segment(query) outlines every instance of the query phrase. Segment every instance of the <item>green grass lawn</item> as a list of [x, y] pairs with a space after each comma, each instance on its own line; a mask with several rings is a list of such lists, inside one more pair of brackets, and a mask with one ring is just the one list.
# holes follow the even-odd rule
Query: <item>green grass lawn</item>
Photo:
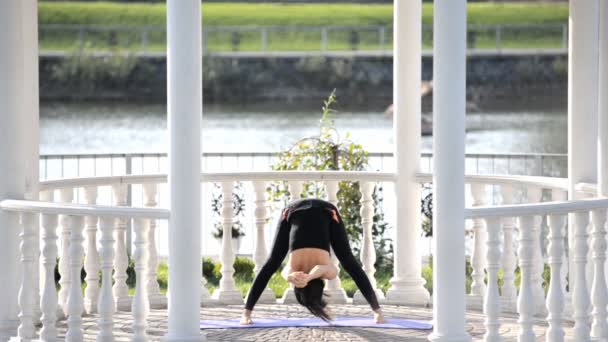
[[[269, 30], [267, 36], [267, 49], [277, 51], [318, 51], [321, 47], [321, 26], [390, 26], [392, 22], [392, 5], [376, 4], [372, 5], [356, 4], [288, 4], [204, 3], [203, 8], [203, 23], [204, 27], [219, 26], [293, 26], [289, 29]], [[568, 4], [508, 3], [470, 3], [468, 7], [468, 23], [474, 25], [546, 24], [557, 25], [546, 28], [505, 28], [502, 34], [502, 48], [561, 47], [562, 43], [561, 25], [568, 22]], [[77, 25], [154, 26], [164, 28], [166, 20], [166, 9], [164, 4], [121, 3], [97, 2], [90, 3], [68, 2], [39, 2], [39, 21], [41, 25]], [[165, 31], [150, 31], [145, 39], [140, 31], [133, 28], [128, 30], [86, 31], [80, 33], [75, 30], [60, 29], [54, 30], [42, 29], [39, 35], [41, 50], [74, 50], [80, 48], [79, 35], [83, 36], [85, 50], [137, 50], [141, 48], [143, 39], [147, 41], [147, 51], [161, 51], [165, 49]], [[356, 30], [359, 42], [356, 48], [362, 50], [390, 49], [392, 45], [392, 30], [388, 27], [384, 34], [384, 45], [380, 44], [380, 31], [376, 28]], [[233, 51], [232, 40], [236, 38], [232, 32], [208, 30], [206, 44], [209, 51]], [[327, 31], [327, 50], [350, 50], [351, 29], [336, 29]], [[262, 47], [260, 30], [240, 32], [238, 51], [259, 51]], [[496, 31], [479, 28], [475, 30], [474, 48], [495, 48]], [[432, 4], [423, 4], [423, 24], [432, 25]], [[432, 32], [426, 29], [423, 35], [423, 45], [428, 48], [432, 45]], [[309, 27], [305, 31], [300, 27]]]

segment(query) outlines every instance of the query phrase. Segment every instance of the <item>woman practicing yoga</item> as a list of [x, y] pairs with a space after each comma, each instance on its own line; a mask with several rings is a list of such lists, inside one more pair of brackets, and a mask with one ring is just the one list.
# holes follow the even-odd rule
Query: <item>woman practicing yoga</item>
[[295, 287], [294, 291], [297, 301], [304, 306], [314, 315], [326, 321], [333, 319], [326, 308], [327, 302], [323, 299], [324, 279], [334, 279], [338, 273], [337, 268], [332, 264], [330, 256], [330, 244], [342, 266], [351, 276], [374, 312], [374, 319], [376, 323], [384, 323], [384, 318], [375, 293], [367, 276], [352, 254], [344, 225], [336, 207], [332, 204], [326, 201], [318, 199], [301, 199], [292, 202], [283, 210], [278, 225], [272, 250], [268, 259], [257, 275], [248, 294], [244, 312], [240, 324], [252, 324], [251, 313], [253, 308], [273, 274], [278, 270], [289, 251], [290, 253], [287, 266], [291, 272], [287, 277], [288, 282], [293, 283]]

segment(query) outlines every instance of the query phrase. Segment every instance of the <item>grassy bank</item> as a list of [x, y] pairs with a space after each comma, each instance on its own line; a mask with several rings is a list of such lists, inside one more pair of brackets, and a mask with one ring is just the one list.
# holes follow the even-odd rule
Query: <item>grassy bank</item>
[[[300, 27], [339, 26], [390, 26], [392, 22], [392, 5], [378, 4], [371, 5], [359, 4], [289, 4], [207, 3], [203, 5], [203, 22], [205, 26], [299, 26], [293, 29], [268, 30], [267, 35], [267, 50], [318, 50], [321, 46], [321, 30], [304, 30]], [[468, 7], [468, 22], [472, 25], [499, 25], [556, 24], [553, 28], [531, 28], [504, 29], [502, 35], [502, 48], [535, 47], [560, 47], [562, 40], [561, 25], [568, 21], [568, 4], [508, 3], [470, 3]], [[166, 21], [166, 8], [164, 4], [120, 3], [98, 2], [89, 3], [69, 2], [39, 2], [39, 21], [41, 25], [76, 25], [153, 26], [164, 28]], [[40, 31], [41, 49], [67, 50], [81, 48], [78, 35], [82, 35], [85, 48], [95, 50], [111, 48], [133, 50], [142, 47], [142, 41], [146, 41], [147, 50], [163, 50], [166, 44], [164, 31], [148, 31], [144, 37], [141, 31], [131, 29], [99, 32], [64, 29]], [[257, 51], [262, 48], [260, 31], [254, 29], [237, 33], [225, 31], [207, 31], [207, 46], [210, 51], [225, 51], [230, 50]], [[392, 34], [390, 29], [381, 34], [378, 29], [356, 30], [357, 50], [391, 48]], [[351, 50], [352, 29], [333, 29], [327, 32], [327, 50]], [[476, 28], [473, 45], [478, 48], [490, 48], [495, 46], [496, 32], [492, 29]], [[423, 24], [432, 25], [433, 4], [423, 4]], [[423, 33], [424, 47], [431, 47], [433, 34], [428, 30]], [[384, 34], [384, 43], [380, 43], [382, 34]], [[236, 38], [238, 42], [236, 49], [234, 42]]]

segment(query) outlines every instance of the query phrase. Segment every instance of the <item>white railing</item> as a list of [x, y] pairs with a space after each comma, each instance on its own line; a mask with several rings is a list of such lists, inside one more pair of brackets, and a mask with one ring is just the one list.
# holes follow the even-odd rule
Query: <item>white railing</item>
[[[83, 321], [83, 312], [99, 314], [99, 341], [110, 341], [114, 339], [113, 323], [115, 310], [130, 309], [133, 315], [133, 338], [139, 340], [145, 340], [149, 306], [147, 296], [149, 266], [148, 259], [148, 233], [151, 220], [169, 218], [169, 211], [162, 209], [109, 207], [89, 204], [54, 203], [52, 192], [45, 191], [40, 195], [45, 201], [4, 200], [0, 204], [1, 209], [17, 216], [21, 229], [21, 261], [23, 269], [19, 294], [20, 322], [17, 334], [20, 340], [29, 341], [37, 337], [35, 322], [39, 319], [42, 323], [40, 339], [46, 341], [58, 341], [58, 332], [56, 327], [58, 306], [67, 319], [66, 341], [82, 341], [84, 336]], [[134, 220], [135, 242], [136, 249], [133, 255], [137, 280], [135, 294], [128, 308], [118, 306], [119, 293], [113, 292], [112, 281], [122, 284], [126, 278], [121, 278], [116, 265], [115, 251], [119, 251], [120, 241], [115, 244], [121, 221]], [[62, 232], [61, 255], [60, 262], [61, 288], [58, 294], [55, 286], [54, 271], [58, 254], [56, 233], [59, 222]], [[87, 274], [85, 296], [82, 292], [81, 273], [84, 257]], [[38, 219], [40, 219], [43, 243], [40, 256], [36, 246], [39, 232]], [[36, 284], [36, 274], [41, 263], [43, 267], [41, 292]], [[41, 316], [37, 315], [36, 293], [42, 293], [39, 305]], [[96, 234], [99, 226], [101, 248], [98, 256]], [[102, 283], [99, 289], [96, 273], [100, 269], [102, 273]], [[89, 201], [95, 197], [92, 188], [86, 188]], [[87, 232], [86, 251], [83, 245], [85, 228]], [[112, 269], [117, 271], [112, 279]]]
[[[22, 231], [22, 265], [27, 270], [37, 270], [38, 253], [35, 243], [38, 232], [36, 222], [40, 217], [43, 243], [39, 260], [44, 268], [40, 305], [43, 336], [55, 336], [56, 306], [61, 307], [68, 320], [68, 337], [77, 339], [82, 333], [82, 312], [99, 314], [100, 340], [109, 340], [112, 335], [113, 317], [115, 310], [133, 311], [134, 321], [133, 333], [142, 337], [145, 333], [145, 317], [149, 307], [166, 307], [166, 297], [160, 292], [154, 271], [158, 263], [155, 239], [157, 220], [169, 220], [169, 211], [157, 208], [160, 189], [167, 180], [166, 174], [79, 178], [40, 182], [42, 202], [7, 200], [0, 202], [0, 209], [20, 215]], [[483, 308], [487, 318], [488, 339], [492, 340], [500, 324], [500, 312], [519, 312], [523, 336], [531, 336], [532, 316], [550, 312], [551, 335], [565, 318], [560, 313], [564, 304], [570, 307], [564, 280], [567, 275], [563, 229], [566, 213], [573, 213], [579, 226], [574, 236], [575, 268], [586, 263], [586, 231], [583, 227], [591, 211], [594, 224], [594, 262], [603, 265], [605, 249], [601, 239], [608, 200], [538, 203], [544, 198], [562, 200], [566, 198], [567, 180], [558, 178], [485, 175], [467, 175], [466, 181], [473, 208], [466, 209], [466, 217], [471, 221], [473, 282], [468, 299], [470, 308]], [[338, 184], [342, 181], [360, 182], [363, 233], [361, 259], [363, 267], [375, 286], [375, 252], [371, 234], [374, 210], [371, 195], [376, 184], [394, 182], [395, 174], [383, 172], [301, 171], [269, 171], [265, 172], [236, 172], [202, 173], [201, 184], [220, 184], [223, 193], [222, 220], [223, 237], [220, 258], [222, 264], [220, 285], [211, 298], [204, 285], [207, 281], [201, 276], [203, 291], [202, 304], [238, 304], [244, 301], [235, 285], [233, 264], [235, 256], [231, 241], [231, 230], [234, 219], [231, 196], [236, 182], [248, 183], [253, 190], [255, 248], [253, 255], [256, 273], [267, 257], [266, 228], [269, 217], [266, 187], [273, 182], [287, 182], [291, 200], [301, 198], [304, 184], [312, 182], [323, 191], [330, 202], [337, 203]], [[24, 272], [22, 281], [20, 337], [31, 338], [36, 332], [33, 322], [37, 321], [34, 279], [36, 272]], [[572, 305], [578, 325], [585, 321], [585, 300], [596, 304], [606, 300], [600, 279], [594, 280], [594, 295], [589, 299], [582, 285], [568, 288], [572, 296]], [[130, 298], [126, 284], [127, 254], [126, 230], [131, 220], [133, 224], [137, 280], [135, 296]], [[141, 186], [145, 198], [140, 208], [124, 207], [129, 185]], [[348, 300], [338, 277], [326, 286], [333, 302], [344, 303]], [[542, 275], [546, 259], [552, 270], [551, 290], [545, 300]], [[105, 188], [112, 189], [113, 206], [98, 205], [98, 194]], [[56, 293], [52, 272], [59, 255], [60, 289]], [[84, 297], [81, 292], [80, 274], [83, 259], [87, 275]], [[276, 303], [275, 295], [267, 287], [260, 303]], [[519, 295], [514, 280], [517, 265], [523, 271]], [[430, 174], [418, 174], [415, 179], [421, 184], [433, 181]], [[499, 268], [503, 270], [503, 285], [499, 296], [496, 280]], [[293, 303], [293, 289], [288, 289], [280, 302]], [[597, 329], [603, 331], [601, 323], [606, 313], [596, 310]], [[546, 239], [541, 233], [547, 215], [550, 234]], [[545, 257], [542, 253], [545, 239], [551, 241]], [[59, 226], [62, 240], [58, 251], [56, 230]], [[579, 284], [585, 284], [580, 272], [573, 274]], [[100, 269], [102, 285], [98, 287], [96, 274]], [[353, 302], [363, 302], [361, 294], [355, 294]], [[375, 288], [382, 302], [383, 292]], [[483, 279], [486, 272], [489, 278], [487, 285]], [[395, 248], [399, 248], [399, 241], [395, 241]], [[544, 302], [551, 304], [544, 310]]]
[[[525, 204], [509, 204], [498, 206], [471, 208], [465, 210], [465, 217], [474, 220], [481, 220], [486, 227], [487, 235], [485, 239], [488, 281], [483, 298], [483, 309], [486, 316], [486, 342], [499, 340], [498, 332], [501, 326], [501, 312], [505, 311], [504, 304], [514, 301], [513, 282], [513, 265], [501, 265], [501, 260], [512, 259], [512, 255], [500, 255], [513, 252], [507, 244], [513, 240], [507, 236], [515, 228], [519, 231], [518, 246], [518, 264], [521, 271], [521, 280], [516, 308], [519, 315], [519, 341], [536, 341], [534, 316], [546, 316], [549, 326], [546, 332], [547, 341], [564, 341], [566, 320], [574, 320], [574, 341], [608, 340], [608, 330], [606, 306], [608, 298], [605, 276], [606, 244], [606, 218], [608, 199], [602, 198], [584, 200], [566, 201], [563, 193], [558, 193], [554, 202]], [[550, 278], [546, 298], [541, 277], [546, 262], [550, 266]], [[539, 189], [528, 189], [528, 197], [533, 200], [541, 198]], [[505, 274], [501, 295], [498, 283], [498, 272], [501, 266]], [[541, 223], [546, 217], [549, 234], [545, 238], [541, 234]], [[545, 259], [540, 254], [545, 242], [548, 242]], [[569, 227], [568, 243], [565, 243], [565, 227]], [[573, 256], [567, 261], [568, 249]], [[505, 289], [510, 289], [507, 293], [510, 298], [505, 298]], [[507, 283], [506, 272], [510, 273]], [[587, 257], [591, 250], [591, 260]], [[587, 279], [592, 273], [592, 281]], [[587, 271], [590, 265], [593, 272]]]
[[[166, 153], [94, 153], [92, 154], [46, 154], [40, 156], [40, 179], [44, 180], [96, 176], [107, 176], [137, 174], [166, 173]], [[466, 174], [496, 174], [563, 177], [567, 177], [567, 155], [563, 154], [539, 153], [466, 153]], [[277, 161], [278, 152], [205, 152], [202, 156], [203, 169], [212, 172], [257, 170], [262, 171], [270, 171], [270, 166]], [[383, 171], [394, 169], [393, 152], [371, 152], [368, 154], [370, 169]], [[422, 152], [420, 166], [422, 172], [430, 173], [433, 169], [432, 160], [432, 153]]]
[[[304, 35], [311, 41], [318, 39], [318, 45], [307, 50], [324, 52], [329, 51], [370, 50], [389, 51], [392, 40], [393, 27], [389, 25], [365, 26], [347, 26], [343, 25], [319, 26], [282, 26], [278, 25], [266, 26], [247, 25], [249, 26], [208, 26], [203, 29], [204, 52], [230, 51], [235, 52], [261, 52], [285, 50], [284, 43], [286, 35]], [[60, 25], [40, 25], [41, 51], [47, 50], [45, 42], [52, 41], [58, 37], [73, 37], [72, 43], [65, 44], [64, 50], [83, 50], [106, 51], [118, 49], [141, 52], [162, 51], [166, 43], [165, 27], [143, 26]], [[546, 50], [566, 51], [568, 44], [568, 24], [512, 24], [490, 25], [468, 25], [468, 49], [483, 49], [498, 52], [510, 49], [524, 50], [528, 49], [539, 50], [535, 47], [522, 46], [518, 41], [518, 37], [534, 32], [543, 37]], [[423, 41], [429, 45], [432, 40], [433, 26], [423, 25]], [[291, 50], [302, 50], [292, 45]]]

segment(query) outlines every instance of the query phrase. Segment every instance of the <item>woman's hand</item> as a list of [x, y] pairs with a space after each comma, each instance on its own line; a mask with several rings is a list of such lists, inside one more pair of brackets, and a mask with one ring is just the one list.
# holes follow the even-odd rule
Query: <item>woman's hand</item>
[[310, 278], [309, 274], [302, 272], [293, 272], [289, 274], [288, 278], [288, 282], [289, 282], [293, 283], [295, 287], [302, 288], [306, 286], [307, 286], [308, 282], [311, 278]]
[[381, 309], [379, 308], [375, 310], [373, 314], [375, 323], [378, 324], [386, 323], [386, 321], [383, 315], [383, 313]]
[[240, 322], [241, 325], [247, 325], [252, 324], [251, 314], [251, 310], [247, 310], [246, 308], [243, 313]]

